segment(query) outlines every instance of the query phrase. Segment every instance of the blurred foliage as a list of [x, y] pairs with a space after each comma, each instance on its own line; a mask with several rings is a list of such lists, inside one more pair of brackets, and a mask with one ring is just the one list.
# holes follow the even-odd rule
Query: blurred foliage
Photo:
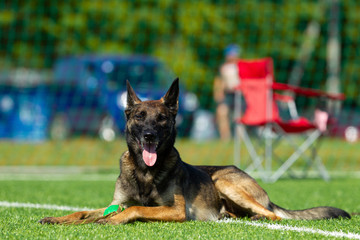
[[[298, 55], [300, 47], [304, 39], [304, 31], [309, 21], [316, 20], [321, 26], [321, 32], [311, 59], [306, 66], [302, 84], [307, 87], [324, 88], [327, 75], [326, 70], [326, 51], [329, 11], [325, 5], [327, 1], [305, 0], [228, 0], [224, 1], [214, 0], [195, 1], [155, 0], [134, 0], [130, 1], [110, 0], [105, 1], [67, 0], [58, 1], [38, 0], [14, 0], [0, 2], [0, 63], [2, 68], [17, 67], [50, 68], [59, 56], [89, 53], [100, 54], [145, 54], [154, 55], [166, 62], [185, 84], [188, 89], [197, 93], [200, 98], [202, 106], [207, 108], [212, 107], [212, 82], [223, 59], [223, 50], [228, 44], [237, 43], [242, 47], [242, 57], [247, 58], [269, 56], [274, 57], [277, 81], [286, 82]], [[342, 48], [342, 89], [353, 102], [359, 103], [359, 77], [360, 73], [358, 64], [360, 55], [357, 45], [360, 41], [358, 28], [360, 21], [360, 6], [357, 0], [340, 1], [341, 13], [340, 25]]]

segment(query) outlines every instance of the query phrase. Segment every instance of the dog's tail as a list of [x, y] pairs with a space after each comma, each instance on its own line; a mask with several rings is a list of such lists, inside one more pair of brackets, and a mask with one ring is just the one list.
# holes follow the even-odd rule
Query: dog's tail
[[332, 207], [322, 206], [324, 207], [317, 207], [301, 210], [288, 210], [278, 206], [274, 203], [270, 203], [270, 207], [275, 214], [280, 217], [284, 219], [288, 219], [309, 220], [327, 219], [334, 218], [351, 218], [350, 214], [345, 211], [344, 210]]

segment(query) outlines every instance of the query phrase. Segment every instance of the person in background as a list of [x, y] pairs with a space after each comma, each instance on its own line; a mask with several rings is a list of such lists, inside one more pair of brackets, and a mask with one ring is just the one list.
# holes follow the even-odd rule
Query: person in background
[[234, 44], [227, 46], [224, 52], [225, 57], [225, 61], [220, 67], [219, 71], [219, 75], [215, 77], [213, 90], [214, 94], [214, 99], [217, 105], [216, 110], [216, 120], [221, 140], [226, 141], [230, 140], [232, 135], [231, 130], [230, 116], [233, 110], [234, 104], [234, 98], [235, 96], [234, 89], [239, 83], [239, 77], [237, 63], [240, 53], [240, 47]]

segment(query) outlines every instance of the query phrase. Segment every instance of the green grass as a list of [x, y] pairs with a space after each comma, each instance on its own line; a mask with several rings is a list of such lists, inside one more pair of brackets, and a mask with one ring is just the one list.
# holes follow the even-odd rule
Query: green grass
[[[66, 211], [39, 209], [0, 207], [1, 220], [0, 225], [0, 239], [110, 239], [233, 239], [327, 239], [330, 238], [319, 234], [288, 231], [272, 230], [261, 227], [250, 226], [240, 222], [228, 223], [204, 222], [168, 223], [137, 223], [120, 226], [107, 226], [93, 224], [73, 226], [41, 225], [36, 222], [46, 216], [59, 216], [71, 213]], [[0, 201], [37, 203], [63, 205], [78, 207], [100, 208], [108, 205], [112, 199], [114, 181], [33, 181], [0, 181]], [[360, 212], [359, 200], [360, 196], [360, 179], [336, 179], [328, 183], [318, 179], [307, 179], [298, 181], [292, 180], [281, 180], [273, 184], [260, 183], [267, 191], [272, 201], [283, 207], [291, 209], [298, 209], [324, 205], [336, 206], [344, 209], [349, 212]], [[276, 224], [317, 229], [333, 232], [348, 232], [360, 234], [360, 216], [355, 216], [350, 220], [332, 220], [310, 221], [283, 220], [275, 223]], [[258, 221], [262, 223], [272, 223], [269, 221]], [[244, 222], [251, 222], [245, 218]]]
[[[127, 148], [123, 138], [111, 143], [106, 143], [90, 138], [79, 138], [61, 142], [46, 142], [38, 144], [19, 144], [8, 142], [0, 142], [0, 201], [63, 205], [68, 206], [98, 208], [107, 206], [111, 201], [115, 182], [118, 172], [118, 159]], [[59, 216], [71, 213], [67, 211], [25, 208], [0, 207], [0, 239], [200, 239], [330, 239], [324, 235], [284, 230], [271, 230], [264, 227], [259, 227], [248, 225], [250, 221], [226, 223], [206, 222], [164, 223], [137, 223], [120, 226], [101, 226], [94, 224], [75, 226], [43, 225], [37, 224], [38, 220], [46, 216]], [[300, 209], [326, 205], [342, 208], [349, 212], [360, 212], [360, 179], [347, 177], [350, 172], [360, 171], [359, 152], [359, 144], [350, 144], [337, 139], [325, 139], [322, 143], [319, 154], [323, 159], [328, 170], [332, 172], [339, 171], [343, 172], [342, 177], [335, 177], [329, 182], [325, 182], [320, 179], [304, 179], [300, 180], [282, 179], [273, 184], [260, 182], [274, 203], [289, 209]], [[233, 163], [233, 144], [213, 141], [199, 143], [188, 140], [179, 139], [175, 144], [181, 155], [183, 160], [192, 164], [224, 165]], [[355, 216], [350, 220], [298, 221], [292, 220], [283, 220], [274, 224], [309, 228], [333, 232], [348, 232], [360, 234], [360, 216]], [[67, 167], [80, 167], [89, 169], [82, 174]], [[45, 167], [66, 167], [62, 170], [56, 169], [54, 173]], [[283, 156], [289, 149], [284, 146], [278, 154]], [[267, 221], [258, 221], [262, 224], [271, 222]], [[17, 166], [30, 168], [16, 169]], [[299, 161], [295, 167], [302, 163]], [[16, 168], [11, 171], [10, 167]], [[246, 156], [244, 151], [242, 157]]]
[[[118, 160], [123, 152], [127, 149], [124, 139], [121, 138], [111, 143], [104, 142], [91, 138], [75, 138], [67, 141], [59, 142], [50, 141], [38, 144], [21, 144], [9, 142], [0, 142], [0, 166], [91, 166], [106, 169], [113, 169], [118, 167]], [[233, 143], [216, 141], [196, 142], [184, 139], [178, 139], [175, 145], [184, 161], [192, 164], [223, 165], [233, 164]], [[325, 138], [321, 143], [319, 150], [319, 154], [322, 158], [328, 170], [333, 171], [360, 171], [359, 143], [353, 144], [348, 143], [340, 139], [333, 139]], [[292, 149], [287, 145], [277, 147], [277, 155], [284, 158], [290, 154]], [[244, 163], [246, 163], [248, 156], [243, 145], [242, 158]], [[297, 161], [295, 165], [301, 167], [301, 161]]]

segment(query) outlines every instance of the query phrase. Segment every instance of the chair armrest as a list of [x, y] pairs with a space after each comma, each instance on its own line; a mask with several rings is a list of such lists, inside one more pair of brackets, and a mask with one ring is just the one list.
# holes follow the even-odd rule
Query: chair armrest
[[279, 83], [275, 82], [274, 84], [273, 82], [272, 88], [275, 90], [284, 90], [291, 91], [295, 93], [311, 97], [325, 97], [334, 100], [343, 100], [345, 99], [345, 95], [341, 93], [342, 94], [329, 93], [319, 90], [307, 88], [304, 88], [286, 84], [282, 83]]
[[299, 117], [295, 103], [294, 99], [292, 96], [280, 94], [275, 92], [273, 94], [274, 100], [280, 102], [281, 106], [283, 107], [287, 107], [288, 110], [292, 119], [296, 119]]
[[289, 102], [294, 101], [293, 97], [290, 96], [277, 93], [274, 92], [273, 95], [275, 100], [278, 101], [287, 103]]

